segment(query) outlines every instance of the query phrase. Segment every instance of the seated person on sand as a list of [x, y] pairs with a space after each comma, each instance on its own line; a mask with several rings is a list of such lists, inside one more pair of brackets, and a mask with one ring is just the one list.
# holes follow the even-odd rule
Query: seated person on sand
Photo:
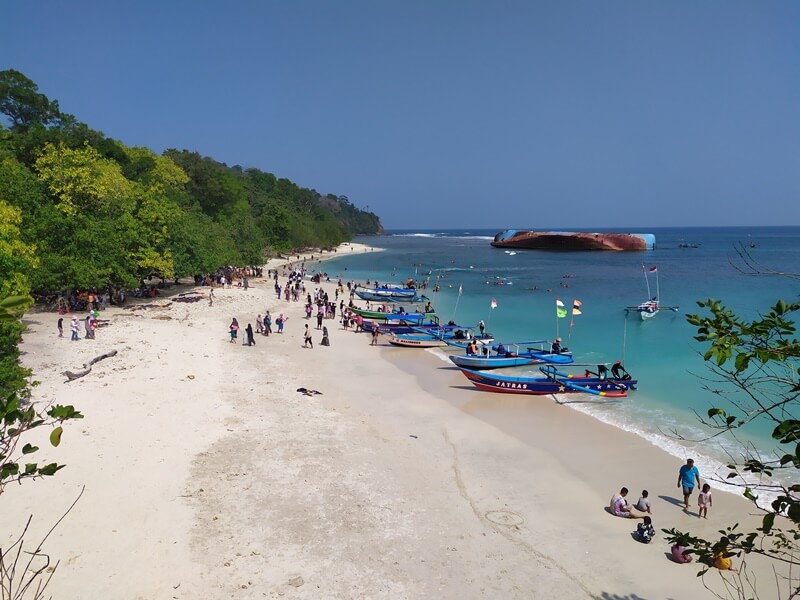
[[626, 487], [622, 487], [619, 493], [612, 498], [609, 508], [611, 513], [616, 516], [626, 518], [644, 518], [645, 515], [641, 513], [632, 506], [628, 505], [626, 498], [629, 490]]
[[679, 538], [671, 548], [671, 559], [675, 562], [681, 564], [692, 562], [693, 558], [688, 552], [686, 545], [688, 542]]
[[651, 507], [649, 499], [647, 490], [643, 490], [641, 496], [634, 506], [639, 512], [651, 514]]
[[728, 571], [737, 572], [737, 570], [733, 568], [731, 556], [735, 555], [728, 548], [730, 542], [728, 538], [723, 536], [718, 544], [715, 545], [712, 565], [718, 569]]
[[642, 543], [650, 543], [655, 536], [655, 530], [652, 524], [652, 520], [649, 516], [645, 516], [642, 522], [638, 524], [634, 536], [636, 540]]

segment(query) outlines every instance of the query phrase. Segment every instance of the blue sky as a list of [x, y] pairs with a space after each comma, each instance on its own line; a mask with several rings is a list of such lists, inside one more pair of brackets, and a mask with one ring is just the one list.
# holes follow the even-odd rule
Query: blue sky
[[559, 228], [637, 228], [689, 225], [800, 225], [800, 1], [507, 1], [363, 0], [216, 2], [140, 0], [136, 2], [6, 0], [0, 26], [0, 67], [21, 70], [65, 111], [114, 138], [160, 152], [169, 147], [193, 150], [231, 165], [259, 168], [323, 193], [346, 194], [355, 205], [378, 213], [386, 228], [502, 227]]

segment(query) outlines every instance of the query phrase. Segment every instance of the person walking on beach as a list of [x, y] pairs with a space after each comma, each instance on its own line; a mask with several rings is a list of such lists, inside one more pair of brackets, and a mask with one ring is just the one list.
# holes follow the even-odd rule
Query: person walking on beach
[[305, 324], [304, 339], [304, 343], [303, 347], [309, 347], [313, 348], [313, 343], [308, 325], [309, 324]]
[[689, 499], [696, 484], [698, 487], [700, 484], [699, 470], [694, 465], [693, 459], [689, 458], [685, 464], [679, 470], [677, 483], [677, 487], [682, 487], [682, 490], [684, 498], [684, 510], [688, 510], [689, 506]]
[[372, 338], [370, 344], [371, 345], [378, 345], [378, 341], [379, 331], [377, 324], [373, 324], [372, 333]]
[[71, 322], [71, 341], [78, 341], [79, 339], [78, 335], [79, 327], [78, 317], [73, 315]]
[[320, 342], [322, 346], [330, 346], [329, 336], [328, 332], [327, 327], [324, 326], [322, 329], [322, 338], [321, 342]]
[[252, 346], [255, 345], [254, 334], [252, 326], [249, 322], [245, 330], [246, 334], [247, 344], [248, 346]]
[[212, 287], [209, 291], [209, 306], [213, 306], [213, 302], [214, 296], [213, 289]]
[[63, 319], [64, 318], [60, 317], [57, 323], [57, 327], [59, 335], [58, 336], [59, 338], [63, 337]]
[[267, 311], [263, 319], [263, 335], [267, 336], [272, 332], [271, 327], [272, 321], [271, 316], [269, 311]]
[[239, 326], [237, 319], [233, 318], [231, 323], [229, 327], [230, 335], [230, 342], [235, 343], [237, 338]]

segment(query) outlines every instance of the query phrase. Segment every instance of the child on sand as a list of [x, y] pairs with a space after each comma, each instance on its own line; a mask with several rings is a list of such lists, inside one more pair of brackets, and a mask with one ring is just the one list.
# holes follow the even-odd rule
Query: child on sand
[[708, 483], [704, 484], [700, 493], [698, 497], [698, 506], [699, 508], [698, 517], [708, 518], [707, 517], [708, 506], [709, 507], [713, 505], [712, 496], [710, 489], [710, 485]]
[[642, 523], [638, 524], [634, 535], [637, 540], [642, 543], [650, 543], [656, 534], [652, 522], [651, 517], [645, 516]]

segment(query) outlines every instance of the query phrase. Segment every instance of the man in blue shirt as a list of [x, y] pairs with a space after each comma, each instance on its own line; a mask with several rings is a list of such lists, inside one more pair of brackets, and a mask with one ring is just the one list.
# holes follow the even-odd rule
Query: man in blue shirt
[[685, 511], [689, 509], [689, 498], [695, 486], [695, 485], [700, 486], [699, 470], [694, 465], [693, 459], [687, 459], [687, 463], [680, 468], [677, 484], [678, 487], [682, 487], [684, 498]]

